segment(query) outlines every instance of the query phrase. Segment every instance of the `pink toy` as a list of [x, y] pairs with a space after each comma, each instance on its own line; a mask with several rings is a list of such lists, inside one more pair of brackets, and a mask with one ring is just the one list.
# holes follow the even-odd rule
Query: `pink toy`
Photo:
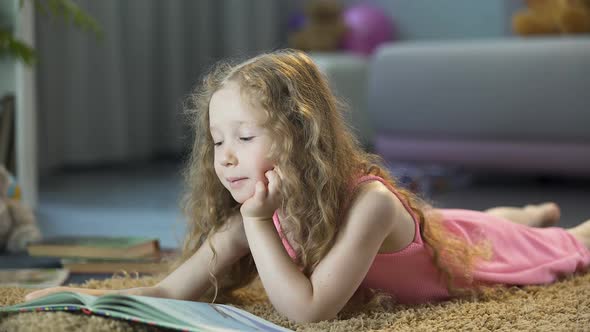
[[379, 9], [373, 6], [364, 4], [351, 7], [344, 12], [344, 20], [347, 27], [347, 31], [344, 37], [342, 45], [344, 49], [362, 55], [370, 55], [378, 45], [388, 41], [393, 40], [394, 34], [394, 27], [391, 19]]

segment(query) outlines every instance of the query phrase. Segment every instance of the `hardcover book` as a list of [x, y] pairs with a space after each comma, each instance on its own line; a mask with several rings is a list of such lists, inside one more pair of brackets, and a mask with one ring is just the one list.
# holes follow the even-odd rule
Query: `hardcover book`
[[153, 238], [137, 237], [118, 237], [96, 236], [64, 236], [48, 238], [30, 244], [26, 247], [29, 255], [34, 256], [67, 257], [102, 258], [131, 258], [157, 255], [159, 252], [159, 241]]
[[61, 265], [72, 273], [77, 273], [106, 274], [122, 272], [152, 274], [167, 273], [170, 261], [179, 253], [175, 250], [169, 249], [162, 249], [158, 255], [152, 256], [133, 258], [75, 258], [71, 257], [61, 258]]

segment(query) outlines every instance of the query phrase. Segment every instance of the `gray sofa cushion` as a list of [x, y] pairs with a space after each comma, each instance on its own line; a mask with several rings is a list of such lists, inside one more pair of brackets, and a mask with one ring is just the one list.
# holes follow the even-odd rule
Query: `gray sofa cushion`
[[505, 141], [578, 142], [590, 143], [590, 37], [577, 38], [525, 39], [516, 38], [472, 41], [393, 43], [379, 49], [370, 65], [368, 88], [368, 109], [374, 130], [378, 133], [419, 138], [439, 138]]

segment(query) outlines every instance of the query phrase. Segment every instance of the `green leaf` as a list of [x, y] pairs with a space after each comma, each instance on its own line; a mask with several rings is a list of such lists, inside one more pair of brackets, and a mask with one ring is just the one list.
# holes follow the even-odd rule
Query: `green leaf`
[[29, 0], [34, 2], [35, 8], [43, 14], [57, 17], [61, 16], [66, 23], [70, 25], [70, 23], [84, 31], [94, 33], [98, 39], [103, 39], [103, 32], [97, 21], [85, 12], [72, 0]]
[[9, 31], [5, 30], [0, 30], [0, 57], [9, 56], [20, 60], [29, 66], [34, 64], [36, 61], [36, 54], [34, 50], [30, 46], [19, 40], [15, 39]]
[[[97, 21], [80, 8], [73, 0], [28, 0], [32, 2], [36, 11], [43, 15], [55, 17], [61, 17], [68, 24], [72, 24], [76, 27], [86, 32], [91, 32], [99, 39], [103, 39], [103, 32]], [[0, 57], [8, 56], [19, 59], [29, 66], [36, 62], [36, 51], [24, 42], [13, 37], [12, 33], [8, 29], [0, 28]], [[19, 0], [19, 5], [22, 10], [26, 0]]]

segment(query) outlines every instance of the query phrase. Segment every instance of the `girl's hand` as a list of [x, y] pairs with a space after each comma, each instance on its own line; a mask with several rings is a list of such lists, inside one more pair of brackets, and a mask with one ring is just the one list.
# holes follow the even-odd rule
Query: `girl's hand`
[[274, 213], [279, 207], [281, 202], [279, 189], [281, 184], [281, 180], [279, 175], [279, 171], [275, 168], [266, 172], [265, 175], [268, 181], [268, 186], [261, 181], [258, 181], [255, 186], [255, 193], [241, 205], [240, 211], [243, 219], [255, 219], [266, 220], [271, 218]]
[[82, 288], [76, 288], [70, 287], [60, 286], [58, 287], [54, 287], [43, 289], [36, 291], [30, 293], [25, 296], [25, 300], [28, 301], [41, 297], [54, 293], [67, 291], [74, 292], [83, 293], [91, 295], [98, 296], [103, 295], [109, 293], [115, 292], [117, 291], [109, 290], [92, 289]]
[[25, 296], [25, 300], [28, 301], [54, 293], [68, 290], [68, 287], [50, 287], [52, 288], [48, 288], [35, 291], [29, 293]]

